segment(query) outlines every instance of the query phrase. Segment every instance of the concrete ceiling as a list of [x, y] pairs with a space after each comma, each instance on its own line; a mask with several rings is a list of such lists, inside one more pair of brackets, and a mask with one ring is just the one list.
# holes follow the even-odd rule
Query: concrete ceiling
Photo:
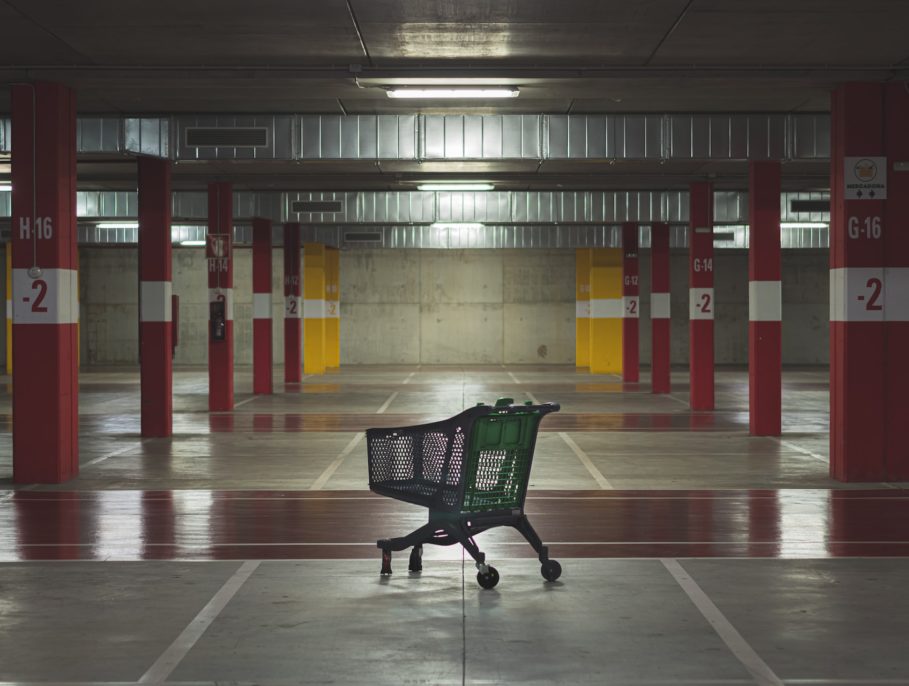
[[[503, 113], [738, 111], [818, 111], [828, 109], [829, 93], [835, 83], [850, 79], [877, 80], [909, 77], [909, 2], [902, 0], [502, 0], [164, 0], [149, 2], [114, 0], [0, 0], [0, 82], [39, 79], [62, 81], [77, 88], [80, 112], [168, 114], [187, 112], [387, 113], [400, 111]], [[327, 175], [319, 184], [397, 187], [401, 180], [431, 173], [487, 173], [519, 185], [589, 185], [602, 177], [616, 177], [616, 184], [639, 185], [607, 170], [546, 163], [541, 169], [381, 169], [288, 169], [248, 166], [217, 171], [259, 183], [287, 187], [314, 179], [313, 172]], [[393, 83], [452, 82], [481, 78], [521, 87], [521, 97], [505, 101], [432, 103], [387, 99], [383, 87]], [[707, 174], [706, 168], [668, 170], [651, 167], [638, 170], [641, 184], [673, 174]], [[186, 183], [195, 183], [207, 170], [177, 170]], [[97, 164], [84, 169], [91, 183], [104, 183]], [[0, 112], [8, 111], [8, 89], [0, 89]], [[817, 169], [806, 171], [816, 184]]]

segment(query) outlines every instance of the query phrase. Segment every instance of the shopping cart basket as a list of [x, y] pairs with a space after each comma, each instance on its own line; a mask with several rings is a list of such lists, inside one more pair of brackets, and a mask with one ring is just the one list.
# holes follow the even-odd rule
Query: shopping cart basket
[[461, 544], [476, 561], [478, 583], [484, 588], [493, 588], [499, 581], [498, 571], [486, 562], [473, 537], [495, 526], [511, 526], [521, 533], [538, 554], [543, 578], [554, 582], [561, 574], [561, 564], [548, 558], [548, 551], [530, 524], [523, 510], [539, 423], [546, 414], [561, 409], [556, 403], [515, 405], [511, 398], [501, 398], [494, 407], [481, 404], [444, 421], [415, 426], [390, 429], [368, 429], [367, 434], [370, 489], [379, 494], [429, 508], [428, 523], [404, 537], [379, 540], [376, 545], [382, 550], [382, 575], [391, 574], [392, 552], [411, 548], [409, 571], [422, 571], [422, 544], [444, 545]]

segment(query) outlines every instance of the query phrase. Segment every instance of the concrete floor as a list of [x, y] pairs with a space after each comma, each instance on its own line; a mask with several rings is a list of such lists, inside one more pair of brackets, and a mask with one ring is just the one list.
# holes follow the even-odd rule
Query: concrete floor
[[[197, 369], [175, 374], [175, 437], [140, 440], [137, 374], [115, 370], [82, 374], [80, 477], [69, 484], [11, 489], [9, 386], [0, 403], [0, 683], [290, 683], [909, 684], [909, 617], [906, 613], [909, 540], [907, 484], [842, 485], [827, 478], [827, 374], [819, 370], [787, 371], [784, 380], [784, 435], [781, 440], [747, 436], [747, 376], [741, 369], [717, 372], [717, 412], [692, 413], [687, 406], [686, 374], [675, 374], [672, 396], [652, 397], [646, 383], [623, 386], [617, 378], [593, 377], [565, 367], [351, 368], [254, 398], [248, 371], [238, 371], [236, 411], [208, 414], [206, 372]], [[408, 575], [400, 558], [390, 578], [379, 578], [376, 532], [400, 536], [420, 523], [421, 510], [367, 494], [365, 445], [358, 437], [367, 426], [397, 426], [450, 416], [464, 407], [501, 396], [562, 403], [562, 412], [545, 420], [537, 447], [527, 511], [566, 571], [556, 584], [544, 583], [526, 545], [500, 529], [479, 537], [503, 577], [496, 590], [483, 591], [457, 549], [427, 549], [423, 574]]]

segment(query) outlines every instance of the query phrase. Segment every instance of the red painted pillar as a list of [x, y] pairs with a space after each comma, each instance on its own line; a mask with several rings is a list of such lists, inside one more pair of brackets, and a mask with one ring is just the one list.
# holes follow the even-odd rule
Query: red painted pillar
[[884, 226], [889, 228], [883, 235], [884, 242], [886, 345], [884, 360], [886, 391], [885, 447], [886, 479], [894, 481], [909, 481], [909, 394], [906, 387], [909, 382], [909, 283], [909, 175], [906, 171], [894, 172], [893, 163], [909, 161], [909, 94], [904, 83], [889, 83], [885, 90], [884, 136], [889, 167], [888, 172], [888, 195], [885, 205]]
[[[888, 227], [884, 225], [884, 206], [880, 190], [873, 187], [886, 173], [882, 135], [883, 86], [879, 84], [851, 83], [837, 88], [832, 99], [831, 210], [831, 267], [830, 276], [831, 360], [830, 473], [833, 478], [843, 481], [874, 481], [884, 478], [885, 370], [884, 359], [884, 240]], [[890, 230], [903, 231], [898, 225]]]
[[639, 229], [637, 223], [624, 223], [622, 227], [623, 245], [623, 313], [622, 344], [623, 358], [623, 381], [634, 383], [639, 381], [639, 253], [638, 239]]
[[296, 223], [289, 223], [284, 225], [284, 250], [285, 340], [285, 381], [289, 383], [300, 382], [302, 373], [301, 343], [302, 331], [301, 274], [301, 248], [300, 225]]
[[714, 319], [715, 303], [714, 299], [713, 242], [713, 188], [710, 182], [691, 183], [690, 190], [689, 252], [689, 320], [690, 405], [693, 410], [714, 410]]
[[253, 225], [252, 280], [253, 284], [253, 394], [271, 394], [273, 390], [273, 344], [272, 321], [272, 224], [268, 219], [254, 218]]
[[13, 363], [13, 475], [15, 483], [60, 483], [78, 475], [78, 363], [77, 354], [78, 298], [76, 224], [76, 116], [75, 93], [63, 86], [47, 82], [12, 87], [12, 238], [13, 342], [16, 353]]
[[233, 314], [232, 247], [233, 228], [232, 221], [232, 184], [222, 182], [208, 184], [208, 223], [207, 246], [210, 315], [209, 320], [209, 407], [211, 411], [229, 411], [234, 407], [233, 360]]
[[670, 343], [671, 339], [669, 235], [669, 225], [665, 223], [654, 223], [651, 227], [651, 329], [652, 343], [651, 380], [653, 393], [667, 393], [671, 392], [670, 368]]
[[750, 162], [749, 215], [749, 398], [750, 434], [758, 436], [778, 436], [781, 432], [782, 316], [781, 295], [781, 257], [780, 222], [781, 164], [777, 161]]
[[171, 161], [140, 156], [138, 164], [139, 264], [140, 294], [140, 341], [141, 433], [143, 437], [167, 437], [172, 435], [172, 310]]

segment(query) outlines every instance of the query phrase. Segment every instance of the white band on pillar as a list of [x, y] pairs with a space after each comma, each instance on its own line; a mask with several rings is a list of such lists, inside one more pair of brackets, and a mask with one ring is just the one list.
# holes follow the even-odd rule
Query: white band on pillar
[[576, 300], [576, 318], [582, 319], [583, 318], [589, 318], [591, 310], [589, 300]]
[[777, 322], [782, 321], [781, 290], [781, 281], [749, 281], [749, 320], [756, 322]]
[[670, 302], [670, 294], [667, 292], [653, 292], [650, 299], [651, 305], [651, 319], [670, 319], [671, 315]]
[[830, 270], [830, 321], [861, 322], [909, 322], [909, 267], [866, 267], [864, 268], [840, 268]]
[[253, 319], [272, 319], [272, 297], [271, 293], [253, 293]]
[[325, 300], [321, 299], [305, 299], [303, 303], [303, 317], [309, 319], [320, 319], [325, 318]]
[[621, 298], [616, 299], [591, 299], [590, 304], [590, 319], [618, 319], [623, 317], [623, 302]]
[[226, 321], [233, 321], [234, 316], [233, 301], [233, 288], [209, 288], [209, 302], [223, 301], [225, 303]]
[[635, 319], [639, 318], [639, 296], [624, 296], [622, 300], [623, 304], [623, 318], [630, 319]]
[[48, 324], [52, 325], [75, 324], [79, 322], [78, 281], [78, 274], [76, 270], [68, 269], [43, 269], [39, 278], [33, 279], [29, 274], [27, 269], [14, 269], [12, 275], [13, 307], [13, 320], [15, 324]]
[[881, 266], [874, 268], [839, 268], [830, 270], [830, 320], [849, 322], [884, 322], [885, 289], [884, 270]]
[[715, 311], [714, 292], [714, 288], [689, 288], [689, 319], [694, 320], [713, 320]]
[[300, 319], [303, 315], [301, 311], [301, 297], [298, 295], [291, 295], [289, 296], [285, 296], [285, 308], [284, 313], [285, 319]]
[[155, 322], [164, 323], [172, 321], [172, 281], [141, 281], [140, 286], [140, 322]]

